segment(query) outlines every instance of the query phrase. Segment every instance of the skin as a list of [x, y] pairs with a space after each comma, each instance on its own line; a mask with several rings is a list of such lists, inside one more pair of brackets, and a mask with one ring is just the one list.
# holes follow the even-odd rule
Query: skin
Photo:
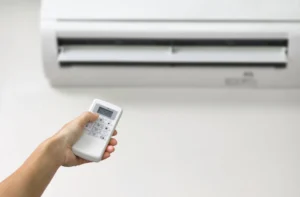
[[[0, 197], [40, 197], [54, 176], [57, 171], [61, 166], [68, 167], [76, 166], [88, 163], [90, 162], [74, 155], [71, 148], [81, 136], [85, 125], [89, 122], [93, 122], [98, 119], [98, 115], [90, 112], [85, 112], [77, 118], [63, 126], [61, 130], [53, 136], [42, 143], [36, 149], [29, 157], [20, 168], [2, 182], [0, 184]], [[114, 151], [117, 144], [116, 140], [112, 138], [104, 153], [103, 160], [109, 158]], [[115, 131], [113, 136], [117, 136], [117, 131]]]

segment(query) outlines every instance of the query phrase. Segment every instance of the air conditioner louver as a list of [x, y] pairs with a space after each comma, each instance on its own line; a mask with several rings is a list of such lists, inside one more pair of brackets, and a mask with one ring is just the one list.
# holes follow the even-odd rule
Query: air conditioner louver
[[59, 50], [58, 60], [62, 66], [91, 65], [96, 65], [100, 66], [107, 65], [123, 66], [128, 65], [142, 66], [144, 65], [159, 66], [163, 65], [178, 66], [229, 66], [242, 66], [273, 67], [285, 67], [287, 62], [287, 46], [288, 44], [286, 40], [165, 40], [161, 39], [155, 40], [92, 40], [75, 39], [69, 40], [59, 40], [60, 52]]

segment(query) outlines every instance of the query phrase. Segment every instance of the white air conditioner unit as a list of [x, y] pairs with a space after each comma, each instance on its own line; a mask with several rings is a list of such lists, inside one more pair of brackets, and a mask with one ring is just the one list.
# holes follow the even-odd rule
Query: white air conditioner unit
[[300, 2], [293, 0], [235, 0], [143, 0], [44, 0], [42, 8], [42, 44], [45, 73], [52, 85], [58, 86], [91, 85], [116, 86], [168, 86], [239, 87], [266, 87], [271, 88], [300, 87]]

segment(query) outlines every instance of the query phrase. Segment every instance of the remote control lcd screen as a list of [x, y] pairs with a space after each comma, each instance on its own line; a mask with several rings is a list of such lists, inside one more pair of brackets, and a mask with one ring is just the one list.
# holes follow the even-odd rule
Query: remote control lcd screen
[[101, 107], [100, 106], [97, 112], [98, 112], [98, 113], [107, 117], [111, 118], [113, 114], [113, 111], [111, 111]]

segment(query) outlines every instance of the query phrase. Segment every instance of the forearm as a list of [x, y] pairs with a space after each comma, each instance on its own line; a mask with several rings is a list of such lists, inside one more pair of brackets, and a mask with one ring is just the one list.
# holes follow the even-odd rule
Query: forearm
[[57, 149], [55, 140], [49, 139], [38, 147], [26, 161], [17, 171], [5, 180], [0, 184], [0, 196], [11, 197], [40, 197], [60, 166], [60, 161], [57, 157]]

